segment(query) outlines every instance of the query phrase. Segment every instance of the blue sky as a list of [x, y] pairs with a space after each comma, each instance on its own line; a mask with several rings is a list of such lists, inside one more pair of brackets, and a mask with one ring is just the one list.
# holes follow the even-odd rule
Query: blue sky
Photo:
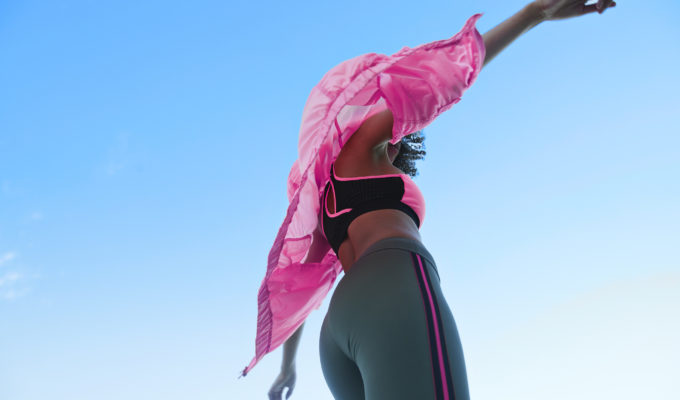
[[[306, 95], [327, 70], [343, 60], [368, 52], [388, 53], [455, 34], [471, 14], [484, 13], [477, 26], [483, 34], [526, 4], [517, 1], [265, 2], [237, 5], [217, 1], [179, 2], [0, 2], [0, 399], [262, 399], [278, 373], [281, 351], [270, 354], [244, 379], [235, 379], [254, 353], [257, 290], [265, 272], [266, 256], [286, 210], [285, 179], [296, 156], [297, 132]], [[438, 262], [444, 292], [457, 322], [465, 352], [471, 393], [476, 399], [603, 399], [676, 399], [680, 391], [674, 371], [680, 370], [680, 213], [679, 30], [680, 5], [673, 1], [621, 2], [612, 10], [571, 20], [544, 23], [525, 34], [485, 67], [464, 99], [426, 129], [428, 155], [416, 180], [428, 203], [422, 238]], [[318, 362], [318, 332], [328, 301], [309, 317], [298, 356], [298, 382], [292, 399], [330, 399]]]

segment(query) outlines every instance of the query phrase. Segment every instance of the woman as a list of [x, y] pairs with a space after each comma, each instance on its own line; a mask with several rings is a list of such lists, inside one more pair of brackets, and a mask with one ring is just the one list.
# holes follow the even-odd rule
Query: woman
[[335, 280], [337, 259], [345, 273], [331, 299], [320, 335], [320, 353], [323, 373], [335, 399], [469, 399], [464, 358], [454, 319], [441, 291], [436, 263], [420, 241], [419, 231], [424, 215], [424, 200], [407, 174], [414, 175], [413, 160], [421, 156], [417, 132], [456, 102], [475, 79], [480, 69], [516, 38], [539, 23], [583, 15], [617, 5], [611, 0], [598, 0], [596, 4], [586, 5], [586, 0], [536, 0], [481, 37], [473, 26], [481, 13], [470, 18], [463, 29], [453, 38], [401, 51], [393, 56], [367, 55], [346, 62], [328, 72], [306, 105], [300, 139], [300, 156], [289, 176], [289, 211], [270, 255], [270, 263], [259, 296], [257, 355], [244, 374], [265, 354], [285, 340], [282, 370], [269, 392], [270, 399], [281, 399], [285, 387], [289, 398], [295, 385], [295, 355], [304, 319], [320, 302]]

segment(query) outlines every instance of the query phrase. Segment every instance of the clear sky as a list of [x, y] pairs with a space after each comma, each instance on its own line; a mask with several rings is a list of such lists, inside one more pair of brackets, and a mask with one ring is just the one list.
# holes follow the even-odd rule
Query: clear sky
[[[485, 13], [476, 26], [483, 34], [524, 6], [525, 1], [379, 1], [309, 2], [39, 1], [0, 1], [0, 400], [93, 399], [263, 399], [280, 368], [280, 349], [265, 357], [245, 379], [235, 379], [254, 354], [258, 288], [265, 271], [266, 257], [287, 207], [285, 181], [295, 157], [301, 112], [308, 93], [328, 69], [344, 60], [366, 52], [393, 53], [401, 48], [452, 36], [473, 13]], [[570, 20], [543, 23], [517, 40], [486, 67], [463, 99], [426, 129], [428, 155], [416, 180], [428, 203], [422, 238], [438, 263], [444, 293], [456, 319], [465, 352], [471, 395], [476, 399], [676, 399], [680, 397], [680, 184], [680, 39], [680, 3], [671, 0], [619, 1], [614, 10]], [[318, 333], [330, 297], [308, 319], [298, 356], [298, 382], [292, 399], [330, 399], [318, 358]]]

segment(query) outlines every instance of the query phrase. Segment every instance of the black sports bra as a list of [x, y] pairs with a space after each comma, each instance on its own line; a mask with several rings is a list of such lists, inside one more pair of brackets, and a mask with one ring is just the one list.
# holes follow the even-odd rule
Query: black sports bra
[[[416, 225], [420, 228], [425, 212], [425, 205], [423, 196], [413, 181], [405, 174], [397, 174], [344, 178], [335, 176], [333, 163], [331, 166], [330, 180], [324, 190], [321, 206], [323, 210], [322, 229], [328, 242], [337, 254], [342, 243], [348, 236], [347, 230], [352, 221], [359, 216], [370, 211], [385, 209], [394, 209], [401, 210], [412, 218]], [[334, 213], [330, 213], [328, 209], [328, 195], [330, 190], [333, 191], [335, 203]]]

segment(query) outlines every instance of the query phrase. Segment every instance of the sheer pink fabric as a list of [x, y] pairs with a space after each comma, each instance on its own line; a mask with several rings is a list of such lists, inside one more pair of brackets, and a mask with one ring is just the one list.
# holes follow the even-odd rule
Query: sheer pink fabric
[[267, 269], [258, 294], [258, 314], [255, 356], [242, 373], [244, 377], [263, 356], [275, 349], [291, 336], [313, 310], [319, 308], [342, 268], [335, 254], [330, 250], [320, 262], [303, 263], [311, 242], [312, 234], [317, 226], [321, 195], [330, 175], [330, 165], [337, 157], [343, 145], [367, 118], [389, 107], [394, 117], [392, 144], [428, 125], [440, 114], [458, 102], [464, 92], [476, 79], [482, 67], [485, 56], [484, 41], [474, 25], [483, 14], [479, 13], [469, 18], [460, 32], [450, 38], [410, 48], [406, 47], [391, 56], [373, 53], [362, 55], [344, 62], [331, 69], [312, 90], [304, 109], [298, 144], [299, 156], [293, 165], [288, 178], [288, 190], [289, 208], [269, 253]]

